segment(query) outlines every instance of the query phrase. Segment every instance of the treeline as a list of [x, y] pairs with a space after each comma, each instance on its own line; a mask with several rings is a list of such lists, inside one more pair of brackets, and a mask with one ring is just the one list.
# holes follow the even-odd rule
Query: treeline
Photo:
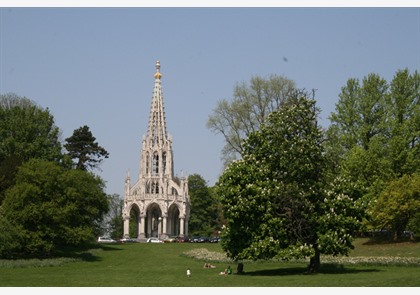
[[325, 147], [332, 175], [340, 175], [350, 181], [354, 186], [354, 195], [362, 196], [367, 205], [368, 217], [364, 223], [366, 231], [385, 230], [391, 231], [394, 240], [401, 239], [405, 230], [420, 233], [420, 227], [420, 82], [420, 76], [418, 72], [411, 73], [406, 69], [397, 71], [392, 80], [388, 82], [376, 74], [369, 74], [361, 80], [357, 79], [349, 79], [346, 85], [342, 87], [338, 102], [335, 110], [330, 116], [331, 124], [326, 133]]
[[238, 83], [235, 87], [232, 100], [220, 100], [208, 121], [208, 126], [213, 132], [223, 135], [226, 141], [221, 155], [226, 167], [215, 188], [221, 203], [226, 221], [222, 231], [222, 247], [232, 259], [268, 259], [274, 257], [285, 259], [310, 257], [309, 271], [313, 272], [319, 269], [321, 254], [335, 255], [346, 254], [351, 249], [354, 236], [363, 232], [388, 231], [394, 240], [401, 240], [405, 231], [418, 233], [420, 228], [420, 76], [418, 72], [411, 73], [406, 69], [397, 71], [392, 80], [388, 82], [376, 74], [369, 74], [361, 80], [352, 78], [342, 87], [335, 110], [329, 118], [332, 124], [325, 130], [318, 125], [319, 109], [316, 105], [315, 92], [296, 88], [293, 82], [284, 77], [274, 75], [267, 78], [253, 77], [249, 83]]
[[36, 257], [50, 257], [65, 247], [80, 247], [88, 245], [101, 233], [103, 217], [109, 210], [108, 198], [104, 191], [105, 187], [104, 181], [92, 172], [110, 154], [99, 145], [87, 126], [80, 127], [62, 144], [59, 139], [60, 131], [48, 109], [44, 109], [25, 97], [20, 97], [14, 94], [5, 94], [0, 96], [0, 258]]

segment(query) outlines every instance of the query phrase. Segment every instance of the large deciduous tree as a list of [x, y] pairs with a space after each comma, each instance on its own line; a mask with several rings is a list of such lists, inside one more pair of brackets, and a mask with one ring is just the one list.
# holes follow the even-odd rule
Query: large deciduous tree
[[8, 227], [8, 231], [0, 232], [0, 238], [4, 244], [0, 249], [0, 256], [8, 258], [23, 257], [43, 257], [53, 255], [61, 246], [79, 246], [87, 244], [93, 241], [100, 231], [100, 224], [104, 215], [108, 210], [108, 201], [104, 189], [104, 183], [100, 178], [88, 172], [74, 169], [70, 170], [64, 168], [53, 162], [37, 159], [31, 159], [23, 164], [18, 171], [15, 185], [7, 190], [5, 199], [0, 210], [0, 228]]
[[[390, 182], [386, 188], [382, 192], [379, 196], [373, 208], [374, 224], [379, 228], [383, 228], [390, 229], [393, 233], [393, 239], [396, 241], [401, 240], [403, 233], [406, 229], [414, 231], [418, 229], [418, 224], [420, 220], [420, 174], [414, 174], [412, 175], [403, 175], [402, 177]], [[411, 224], [414, 228], [407, 228]], [[413, 226], [416, 222], [417, 226]]]
[[346, 86], [342, 87], [338, 102], [336, 105], [336, 112], [331, 113], [330, 120], [332, 126], [338, 126], [338, 132], [340, 132], [340, 143], [344, 151], [348, 151], [355, 146], [360, 146], [367, 151], [370, 140], [376, 135], [383, 133], [385, 120], [385, 96], [387, 92], [388, 86], [386, 81], [376, 74], [370, 74], [362, 80], [362, 86], [358, 79], [349, 79]]
[[17, 168], [24, 162], [32, 158], [38, 158], [53, 161], [58, 161], [62, 158], [61, 147], [59, 140], [60, 129], [55, 125], [54, 120], [48, 109], [44, 109], [38, 106], [32, 101], [24, 97], [20, 97], [12, 93], [0, 95], [0, 205], [4, 197], [4, 192], [14, 184]]
[[265, 122], [272, 111], [276, 110], [286, 102], [294, 93], [296, 89], [293, 81], [282, 76], [272, 75], [265, 79], [259, 76], [253, 76], [248, 84], [244, 82], [237, 84], [234, 88], [232, 101], [224, 99], [220, 100], [213, 112], [214, 113], [208, 117], [207, 126], [211, 131], [224, 136], [225, 142], [221, 157], [224, 162], [225, 166], [242, 155], [243, 151], [243, 140], [247, 138], [251, 133], [259, 130], [261, 125]]
[[406, 69], [398, 71], [394, 76], [390, 84], [390, 91], [387, 97], [387, 132], [386, 137], [387, 145], [387, 149], [386, 153], [390, 160], [393, 172], [395, 173], [396, 177], [400, 177], [405, 174], [420, 173], [420, 75], [417, 71], [412, 74]]
[[102, 147], [96, 142], [96, 139], [92, 134], [88, 126], [85, 125], [73, 131], [72, 137], [66, 138], [66, 142], [64, 146], [68, 152], [68, 155], [76, 162], [75, 164], [77, 169], [86, 170], [96, 168], [98, 168], [100, 164], [104, 159], [109, 157], [109, 153]]
[[[367, 202], [374, 206], [376, 200], [389, 182], [406, 174], [411, 175], [420, 171], [420, 76], [417, 71], [412, 74], [406, 69], [397, 71], [390, 84], [375, 74], [371, 74], [364, 78], [361, 85], [358, 79], [349, 79], [346, 86], [342, 88], [335, 112], [331, 114], [331, 125], [327, 132], [326, 151], [328, 155], [330, 171], [334, 174], [339, 174], [350, 179], [359, 189], [357, 195], [362, 194]], [[375, 225], [379, 225], [378, 216], [370, 216], [376, 220]], [[368, 210], [373, 214], [378, 214], [378, 210]]]
[[[380, 154], [391, 166], [392, 173], [389, 177], [400, 177], [404, 174], [418, 172], [420, 161], [420, 76], [417, 71], [412, 74], [406, 69], [397, 71], [390, 84], [376, 74], [370, 74], [364, 78], [361, 86], [358, 79], [349, 79], [346, 86], [342, 87], [336, 109], [330, 116], [331, 124], [327, 132], [329, 157], [335, 160], [335, 165], [340, 166], [342, 160], [349, 154], [353, 153], [352, 149], [361, 148], [366, 151], [372, 148], [381, 148]], [[365, 171], [366, 175], [370, 171]]]
[[362, 210], [357, 202], [347, 195], [350, 185], [344, 185], [346, 181], [338, 179], [329, 187], [325, 182], [325, 162], [322, 144], [323, 137], [321, 129], [317, 123], [317, 111], [314, 100], [301, 96], [271, 114], [266, 122], [261, 126], [261, 130], [250, 134], [249, 138], [245, 141], [241, 160], [232, 162], [223, 173], [217, 183], [217, 192], [221, 199], [227, 223], [222, 232], [222, 246], [228, 256], [236, 260], [249, 259], [266, 259], [277, 257], [284, 259], [310, 257], [309, 272], [316, 272], [320, 266], [320, 254], [347, 254], [351, 248], [352, 234], [360, 224]]

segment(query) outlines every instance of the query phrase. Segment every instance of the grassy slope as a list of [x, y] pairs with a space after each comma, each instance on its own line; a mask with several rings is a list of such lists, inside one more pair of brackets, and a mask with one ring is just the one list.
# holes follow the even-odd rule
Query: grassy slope
[[[108, 286], [119, 287], [228, 287], [232, 286], [241, 287], [315, 287], [319, 286], [324, 287], [330, 286], [343, 287], [369, 286], [420, 287], [420, 267], [416, 266], [336, 265], [326, 265], [318, 275], [304, 275], [306, 263], [276, 263], [270, 262], [245, 264], [245, 275], [222, 276], [218, 274], [228, 265], [224, 262], [211, 262], [217, 267], [213, 269], [203, 269], [204, 261], [181, 255], [190, 249], [207, 247], [210, 251], [220, 251], [220, 245], [216, 244], [130, 244], [106, 246], [103, 250], [95, 250], [93, 258], [86, 261], [73, 262], [53, 267], [25, 268], [0, 268], [0, 286], [15, 286], [26, 287], [47, 286], [66, 287], [70, 286], [85, 287], [104, 287]], [[365, 244], [367, 240], [359, 239], [355, 243], [356, 248], [350, 256], [391, 256], [420, 257], [420, 243], [391, 244], [387, 245], [378, 244], [372, 245]], [[186, 277], [186, 268], [191, 268], [192, 274], [191, 279]], [[236, 271], [236, 264], [231, 264], [232, 268]]]

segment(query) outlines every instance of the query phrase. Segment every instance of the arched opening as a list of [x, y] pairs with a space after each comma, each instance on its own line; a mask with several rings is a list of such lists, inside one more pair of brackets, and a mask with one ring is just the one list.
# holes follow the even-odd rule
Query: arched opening
[[160, 234], [162, 233], [162, 216], [161, 211], [158, 205], [156, 204], [152, 204], [147, 211], [146, 216], [145, 224], [146, 232], [145, 234], [147, 238], [150, 237], [155, 237], [160, 238]]
[[135, 204], [131, 207], [130, 211], [129, 228], [129, 236], [132, 238], [138, 238], [139, 228], [138, 229], [139, 221], [139, 217], [140, 211], [137, 205]]
[[167, 232], [168, 236], [179, 236], [180, 234], [180, 221], [179, 217], [180, 213], [178, 207], [174, 204], [169, 208], [168, 213], [167, 228]]

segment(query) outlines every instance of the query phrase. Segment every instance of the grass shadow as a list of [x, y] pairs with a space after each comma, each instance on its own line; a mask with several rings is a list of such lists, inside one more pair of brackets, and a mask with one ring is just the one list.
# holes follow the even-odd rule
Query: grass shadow
[[58, 251], [56, 256], [58, 257], [71, 258], [80, 260], [88, 262], [94, 262], [101, 261], [100, 255], [96, 253], [98, 253], [101, 251], [121, 251], [122, 249], [114, 247], [114, 246], [106, 244], [97, 244], [99, 245], [94, 244], [84, 248], [76, 248], [68, 247], [62, 248]]
[[389, 236], [377, 236], [375, 237], [370, 237], [367, 241], [362, 244], [365, 245], [383, 245], [390, 244], [388, 245], [397, 244], [405, 244], [410, 243], [414, 244], [420, 242], [420, 238], [417, 237], [413, 239], [407, 238], [409, 237], [402, 238], [399, 240], [393, 240], [393, 238]]
[[305, 275], [328, 274], [349, 274], [366, 273], [379, 272], [380, 270], [372, 268], [370, 269], [356, 269], [345, 267], [340, 264], [323, 264], [320, 269], [317, 273], [307, 273], [307, 267], [300, 267], [280, 268], [274, 269], [245, 272], [239, 275], [248, 276], [280, 276], [301, 275]]

